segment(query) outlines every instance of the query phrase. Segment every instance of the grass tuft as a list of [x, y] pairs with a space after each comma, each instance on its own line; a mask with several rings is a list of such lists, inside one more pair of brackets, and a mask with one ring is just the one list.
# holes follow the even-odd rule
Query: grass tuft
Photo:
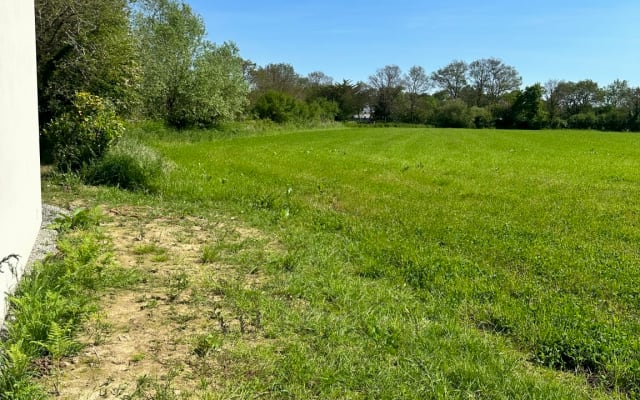
[[91, 166], [84, 174], [87, 182], [97, 185], [107, 185], [129, 190], [140, 190], [148, 192], [152, 192], [156, 190], [158, 182], [170, 168], [170, 164], [163, 159], [156, 151], [141, 143], [128, 137], [124, 137], [106, 153], [104, 157]]
[[203, 263], [212, 263], [216, 261], [219, 257], [219, 251], [218, 246], [209, 245], [205, 245], [202, 250], [201, 261]]

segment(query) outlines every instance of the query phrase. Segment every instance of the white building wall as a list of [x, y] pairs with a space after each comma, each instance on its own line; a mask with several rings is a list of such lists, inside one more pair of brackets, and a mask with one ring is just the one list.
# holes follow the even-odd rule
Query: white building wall
[[[6, 293], [16, 286], [17, 279], [22, 273], [39, 230], [41, 219], [41, 209], [38, 124], [34, 2], [30, 0], [0, 0], [0, 260], [12, 253], [19, 255], [19, 263], [2, 264], [0, 274], [0, 324], [6, 313]], [[12, 272], [10, 267], [16, 267], [17, 278]]]

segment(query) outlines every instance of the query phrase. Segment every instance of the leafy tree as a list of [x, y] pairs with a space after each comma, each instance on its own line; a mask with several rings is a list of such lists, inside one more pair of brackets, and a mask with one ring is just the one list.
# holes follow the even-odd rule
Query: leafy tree
[[598, 106], [602, 100], [602, 93], [597, 83], [591, 80], [583, 80], [578, 82], [573, 86], [573, 90], [569, 98], [576, 110], [583, 112], [587, 112]]
[[235, 44], [229, 42], [219, 46], [209, 46], [205, 52], [196, 59], [193, 73], [194, 85], [192, 89], [192, 101], [183, 106], [187, 114], [186, 123], [208, 126], [221, 121], [234, 120], [243, 112], [247, 103], [248, 86], [242, 74], [242, 67], [243, 61]]
[[[396, 114], [400, 121], [413, 124], [424, 124], [428, 123], [437, 107], [438, 101], [432, 96], [428, 94], [422, 94], [413, 99], [411, 98], [409, 93], [402, 93], [398, 100]], [[414, 104], [412, 109], [412, 100]]]
[[147, 0], [142, 2], [142, 6], [135, 18], [134, 23], [143, 74], [141, 89], [145, 99], [145, 111], [148, 116], [162, 119], [174, 124], [178, 123], [182, 105], [189, 102], [194, 87], [193, 72], [196, 58], [205, 51], [205, 32], [203, 20], [193, 12], [190, 6], [169, 0]]
[[623, 108], [628, 105], [631, 89], [628, 84], [627, 80], [615, 80], [615, 81], [603, 89], [602, 92], [604, 104], [605, 107], [614, 108]]
[[547, 122], [547, 116], [542, 99], [544, 88], [538, 83], [534, 85], [526, 87], [524, 91], [518, 94], [512, 107], [511, 111], [513, 123], [513, 127], [520, 129], [540, 129], [545, 127]]
[[454, 61], [446, 66], [432, 73], [431, 79], [435, 86], [441, 89], [449, 98], [454, 99], [459, 98], [463, 90], [467, 85], [467, 77], [468, 65], [463, 61]]
[[[323, 121], [322, 122], [339, 120], [350, 119], [353, 114], [349, 115], [344, 119], [345, 110], [342, 108], [348, 106], [344, 103], [346, 99], [341, 96], [334, 83], [333, 78], [320, 71], [315, 71], [310, 73], [304, 78], [306, 90], [306, 99], [308, 106], [309, 116], [312, 120]], [[358, 110], [356, 109], [353, 113], [355, 114]]]
[[[546, 101], [547, 109], [551, 123], [551, 127], [556, 128], [571, 127], [595, 127], [595, 118], [594, 109], [603, 101], [603, 93], [598, 87], [597, 83], [590, 80], [584, 80], [579, 82], [553, 81], [546, 82]], [[578, 114], [582, 114], [580, 117], [570, 118]]]
[[306, 78], [307, 84], [310, 86], [316, 86], [314, 87], [323, 86], [328, 86], [333, 84], [333, 78], [327, 75], [321, 71], [315, 71], [308, 74]]
[[629, 103], [628, 107], [629, 121], [628, 129], [635, 131], [640, 131], [640, 88], [633, 88], [629, 94]]
[[422, 66], [413, 66], [404, 77], [404, 80], [409, 103], [408, 117], [410, 122], [418, 122], [418, 107], [420, 103], [420, 98], [429, 88], [430, 83], [429, 78]]
[[488, 107], [491, 111], [495, 127], [501, 129], [508, 129], [513, 128], [514, 124], [513, 115], [513, 107], [518, 97], [521, 93], [518, 91], [512, 91], [502, 96], [499, 100]]
[[597, 115], [597, 119], [596, 124], [600, 129], [610, 131], [623, 131], [629, 129], [630, 124], [629, 116], [626, 111], [620, 108], [606, 108]]
[[616, 80], [611, 84], [602, 89], [602, 97], [603, 101], [602, 106], [597, 109], [597, 125], [600, 129], [617, 131], [630, 130], [637, 131], [640, 127], [640, 88], [631, 88], [626, 81]]
[[287, 94], [301, 100], [303, 99], [304, 86], [301, 76], [297, 73], [292, 65], [283, 63], [269, 64], [263, 67], [259, 67], [250, 71], [249, 74], [252, 92], [255, 99], [270, 91], [275, 91]]
[[596, 82], [589, 80], [584, 80], [577, 82], [560, 82], [556, 87], [562, 112], [567, 118], [573, 115], [581, 113], [589, 113], [602, 100], [602, 94]]
[[475, 95], [475, 104], [480, 106], [497, 101], [499, 97], [509, 92], [516, 90], [520, 87], [522, 80], [514, 67], [504, 64], [501, 60], [494, 58], [490, 58], [473, 61], [469, 66], [468, 72]]
[[72, 108], [76, 92], [80, 91], [92, 93], [110, 101], [120, 113], [131, 112], [135, 102], [135, 90], [138, 79], [134, 45], [130, 33], [128, 0], [35, 0], [38, 89], [40, 121], [42, 127], [52, 119]]
[[562, 109], [561, 104], [565, 94], [563, 89], [565, 86], [563, 81], [554, 80], [550, 80], [545, 83], [543, 98], [545, 102], [546, 109], [551, 128], [563, 128], [566, 122], [562, 117]]
[[378, 120], [387, 121], [391, 119], [392, 115], [395, 111], [396, 101], [402, 92], [404, 83], [401, 70], [397, 65], [388, 65], [383, 68], [377, 70], [375, 74], [369, 77], [370, 86], [376, 91], [376, 99], [374, 105], [374, 118]]
[[320, 71], [314, 71], [307, 75], [307, 77], [300, 79], [303, 84], [305, 93], [304, 97], [308, 103], [318, 99], [328, 100], [328, 94], [330, 93], [330, 89], [333, 84], [333, 78]]
[[598, 109], [597, 118], [597, 126], [604, 130], [621, 131], [630, 129], [631, 125], [631, 115], [630, 111], [631, 97], [632, 90], [629, 86], [627, 81], [616, 80], [612, 83], [601, 90], [602, 94], [602, 106]]
[[286, 93], [270, 90], [258, 97], [254, 106], [253, 110], [257, 117], [270, 120], [277, 123], [320, 121], [325, 122], [334, 120], [339, 111], [338, 105], [334, 102], [321, 97], [312, 100], [307, 103], [296, 98]]
[[307, 104], [308, 116], [309, 120], [327, 122], [334, 121], [340, 110], [338, 104], [335, 102], [321, 97], [315, 99], [311, 101]]
[[336, 103], [338, 107], [338, 112], [335, 118], [340, 121], [345, 121], [350, 119], [361, 111], [368, 103], [368, 94], [366, 89], [366, 85], [362, 82], [353, 83], [348, 80], [344, 80], [340, 83], [335, 83], [331, 85], [320, 87], [319, 95], [327, 99]]
[[134, 19], [134, 25], [143, 76], [141, 87], [146, 115], [164, 120], [173, 126], [208, 125], [233, 118], [243, 110], [248, 89], [243, 75], [244, 61], [239, 57], [237, 46], [228, 42], [219, 47], [205, 39], [205, 30], [202, 18], [193, 12], [189, 5], [171, 0], [143, 0]]

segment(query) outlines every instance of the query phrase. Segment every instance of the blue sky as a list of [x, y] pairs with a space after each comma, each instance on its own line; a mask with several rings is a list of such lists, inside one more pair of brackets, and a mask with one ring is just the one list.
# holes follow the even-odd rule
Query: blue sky
[[336, 79], [365, 80], [378, 69], [388, 64], [397, 64], [406, 72], [412, 65], [419, 65], [431, 72], [457, 59], [469, 62], [481, 58], [496, 57], [515, 67], [522, 76], [525, 85], [555, 79], [576, 81], [589, 78], [605, 85], [618, 78], [628, 80], [633, 86], [640, 86], [640, 0], [480, 1], [476, 0], [428, 1], [327, 0], [315, 1], [258, 1], [186, 0], [205, 21], [210, 40], [215, 42], [234, 41], [239, 47], [242, 56], [260, 65], [283, 62], [292, 64], [300, 75], [319, 70]]

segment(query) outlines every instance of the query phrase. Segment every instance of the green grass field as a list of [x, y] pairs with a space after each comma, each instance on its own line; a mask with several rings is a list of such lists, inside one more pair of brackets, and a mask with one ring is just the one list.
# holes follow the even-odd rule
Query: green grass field
[[281, 132], [267, 135], [210, 137], [206, 140], [181, 140], [180, 133], [142, 136], [176, 166], [154, 195], [129, 194], [106, 189], [95, 194], [99, 201], [144, 203], [180, 213], [206, 217], [215, 211], [231, 214], [279, 240], [285, 250], [280, 257], [247, 261], [269, 278], [260, 290], [234, 288], [248, 309], [260, 311], [265, 339], [252, 346], [229, 347], [226, 351], [234, 372], [220, 390], [224, 396], [282, 398], [580, 398], [640, 396], [640, 135], [577, 131], [517, 131], [374, 128], [345, 128], [332, 130]]

